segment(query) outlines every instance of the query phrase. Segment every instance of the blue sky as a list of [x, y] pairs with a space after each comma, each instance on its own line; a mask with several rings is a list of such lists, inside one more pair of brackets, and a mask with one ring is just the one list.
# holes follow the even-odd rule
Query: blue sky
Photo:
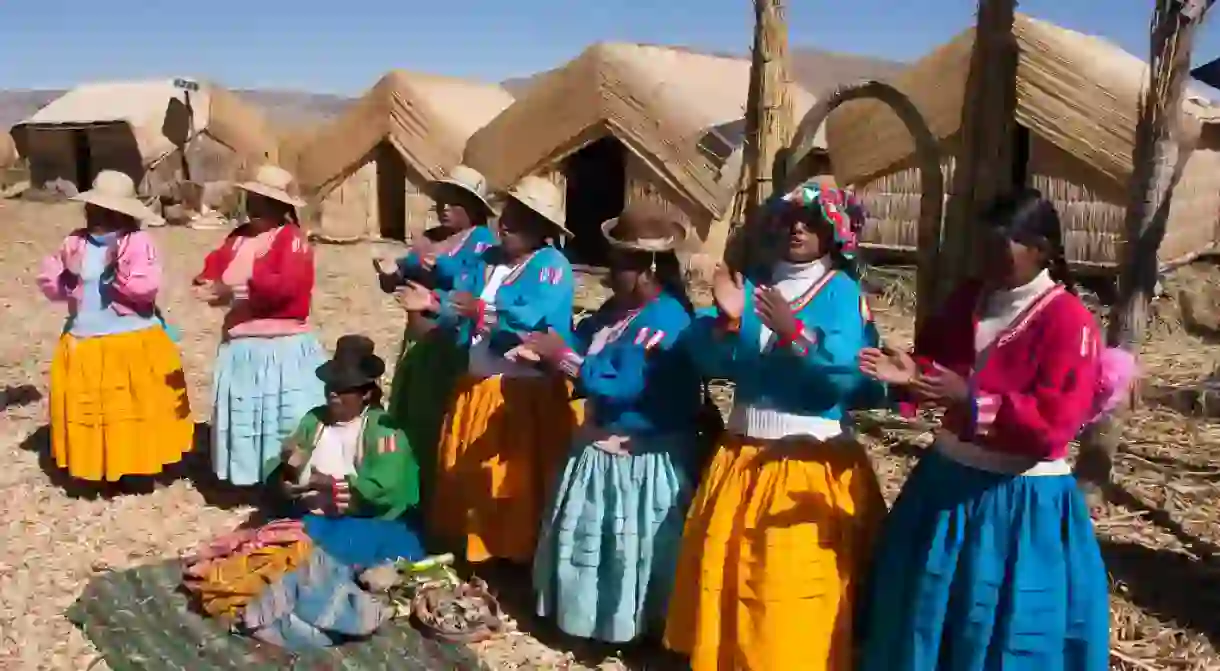
[[[63, 87], [90, 80], [188, 75], [211, 78], [233, 88], [258, 87], [355, 94], [370, 86], [384, 71], [397, 67], [496, 81], [552, 67], [576, 55], [585, 46], [599, 40], [639, 41], [743, 52], [749, 48], [753, 18], [751, 0], [326, 0], [209, 0], [171, 4], [149, 0], [0, 0], [0, 89]], [[792, 44], [912, 61], [972, 23], [975, 0], [789, 0]], [[1146, 30], [1153, 0], [1024, 0], [1020, 10], [1078, 30], [1106, 36], [1143, 58], [1147, 52]], [[1196, 63], [1220, 56], [1220, 16], [1205, 26], [1196, 50]]]

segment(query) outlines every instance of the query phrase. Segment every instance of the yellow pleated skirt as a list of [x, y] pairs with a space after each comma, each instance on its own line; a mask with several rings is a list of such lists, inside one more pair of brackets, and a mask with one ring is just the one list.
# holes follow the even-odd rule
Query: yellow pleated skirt
[[532, 560], [543, 510], [572, 438], [575, 411], [570, 403], [570, 385], [560, 378], [514, 378], [499, 376], [484, 378], [468, 376], [459, 381], [452, 406], [446, 417], [439, 447], [434, 499], [429, 515], [428, 535], [452, 549], [464, 548], [467, 561], [480, 562], [495, 558], [524, 563]]
[[862, 447], [852, 440], [767, 442], [725, 434], [688, 513], [664, 639], [668, 648], [690, 656], [692, 671], [852, 671], [852, 633], [854, 589], [865, 570], [872, 539], [886, 508], [877, 479]]
[[192, 446], [194, 430], [180, 355], [174, 343], [160, 326], [132, 332], [87, 338], [62, 335], [54, 354], [51, 371], [50, 400], [51, 449], [56, 465], [74, 478], [90, 481], [116, 481], [125, 476], [160, 474], [167, 465], [177, 463]]

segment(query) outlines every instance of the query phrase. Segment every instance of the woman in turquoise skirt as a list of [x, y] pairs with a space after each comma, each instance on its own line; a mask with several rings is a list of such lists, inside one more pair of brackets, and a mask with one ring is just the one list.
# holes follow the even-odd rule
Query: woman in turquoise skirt
[[[410, 252], [396, 261], [378, 261], [377, 268], [382, 291], [393, 292], [409, 283], [417, 283], [443, 292], [450, 290], [455, 279], [462, 275], [496, 239], [487, 224], [494, 211], [488, 200], [486, 180], [480, 172], [460, 164], [452, 169], [447, 177], [429, 185], [440, 225], [427, 231], [413, 246]], [[398, 364], [395, 370], [388, 407], [391, 418], [404, 429], [420, 463], [421, 479], [421, 501], [425, 507], [429, 499], [429, 478], [435, 471], [435, 457], [441, 425], [453, 385], [466, 368], [467, 354], [453, 339], [437, 330], [417, 338], [412, 326], [414, 314], [409, 313]]]
[[554, 332], [528, 338], [525, 346], [532, 354], [557, 366], [575, 380], [577, 393], [586, 397], [586, 418], [576, 437], [543, 524], [533, 564], [538, 614], [554, 619], [567, 634], [614, 643], [662, 633], [686, 513], [695, 485], [699, 420], [702, 405], [701, 378], [679, 341], [692, 318], [673, 249], [685, 238], [685, 228], [659, 209], [634, 206], [602, 227], [611, 246], [610, 281], [614, 294], [596, 313], [578, 324], [571, 349]]

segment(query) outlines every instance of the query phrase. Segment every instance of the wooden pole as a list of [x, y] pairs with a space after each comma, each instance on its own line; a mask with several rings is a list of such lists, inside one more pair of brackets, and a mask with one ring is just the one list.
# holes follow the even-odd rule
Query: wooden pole
[[[1150, 53], [1149, 76], [1140, 105], [1133, 155], [1133, 161], [1118, 297], [1111, 309], [1106, 339], [1108, 345], [1137, 353], [1143, 341], [1150, 304], [1157, 280], [1159, 247], [1164, 236], [1173, 186], [1180, 173], [1180, 147], [1178, 139], [1182, 97], [1188, 77], [1195, 33], [1215, 0], [1155, 0], [1150, 29]], [[1093, 494], [1110, 481], [1113, 460], [1121, 440], [1121, 418], [1111, 416], [1089, 431], [1082, 442], [1077, 471], [1082, 482]], [[1133, 397], [1125, 411], [1136, 402]]]
[[[749, 89], [745, 117], [746, 123], [741, 177], [731, 222], [734, 229], [755, 220], [760, 207], [771, 195], [774, 188], [783, 182], [781, 154], [791, 141], [795, 125], [788, 62], [788, 33], [783, 0], [754, 0], [755, 25]], [[731, 235], [730, 254], [748, 254], [750, 243], [736, 229]]]
[[939, 305], [954, 285], [974, 273], [976, 226], [980, 213], [997, 196], [1012, 189], [1014, 178], [1017, 46], [1013, 34], [1016, 0], [979, 0], [974, 44], [962, 110], [961, 140], [946, 213], [935, 297], [918, 296], [917, 302], [927, 305]]

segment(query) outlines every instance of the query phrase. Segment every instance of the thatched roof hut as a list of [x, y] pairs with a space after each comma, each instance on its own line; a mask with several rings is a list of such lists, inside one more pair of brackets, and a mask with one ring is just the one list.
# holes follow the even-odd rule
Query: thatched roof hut
[[[1019, 51], [1017, 80], [1018, 161], [1017, 175], [1055, 201], [1063, 220], [1068, 257], [1078, 269], [1108, 272], [1119, 260], [1141, 87], [1147, 76], [1147, 64], [1109, 42], [1018, 14], [1013, 28]], [[835, 175], [840, 183], [857, 185], [871, 217], [864, 235], [865, 245], [902, 253], [915, 248], [919, 184], [912, 140], [898, 119], [888, 109], [873, 101], [855, 101], [842, 106], [830, 116], [825, 131]], [[1220, 128], [1207, 121], [1211, 104], [1194, 95], [1183, 106], [1183, 138], [1188, 141], [1183, 175], [1176, 189], [1161, 254], [1165, 265], [1188, 260], [1214, 246], [1220, 209]], [[890, 81], [919, 108], [934, 135], [942, 141], [944, 183], [950, 184], [974, 35], [971, 29], [936, 50]]]
[[161, 194], [184, 179], [183, 152], [192, 182], [230, 181], [249, 165], [276, 160], [276, 142], [259, 111], [219, 85], [204, 84], [189, 96], [170, 80], [86, 84], [73, 89], [12, 128], [18, 152], [30, 162], [31, 182], [35, 187], [57, 180], [73, 183], [77, 189], [87, 189], [96, 173], [109, 168], [130, 174], [145, 195]]
[[447, 77], [404, 71], [391, 71], [338, 117], [309, 132], [296, 131], [284, 139], [282, 163], [295, 173], [306, 196], [311, 201], [316, 234], [323, 239], [341, 241], [383, 237], [402, 239], [410, 232], [420, 232], [430, 225], [434, 217], [431, 200], [420, 191], [428, 181], [441, 177], [461, 160], [468, 137], [511, 104], [512, 96], [501, 87]]
[[[624, 43], [603, 43], [594, 45], [562, 67], [544, 74], [510, 107], [470, 138], [465, 161], [484, 172], [494, 186], [502, 188], [528, 174], [546, 174], [566, 191], [569, 228], [576, 234], [568, 249], [574, 261], [600, 265], [606, 250], [597, 227], [631, 202], [648, 198], [671, 209], [705, 240], [728, 210], [735, 191], [740, 158], [733, 160], [741, 145], [750, 63], [744, 59], [702, 54], [676, 48]], [[813, 105], [813, 95], [793, 85], [798, 114]]]

